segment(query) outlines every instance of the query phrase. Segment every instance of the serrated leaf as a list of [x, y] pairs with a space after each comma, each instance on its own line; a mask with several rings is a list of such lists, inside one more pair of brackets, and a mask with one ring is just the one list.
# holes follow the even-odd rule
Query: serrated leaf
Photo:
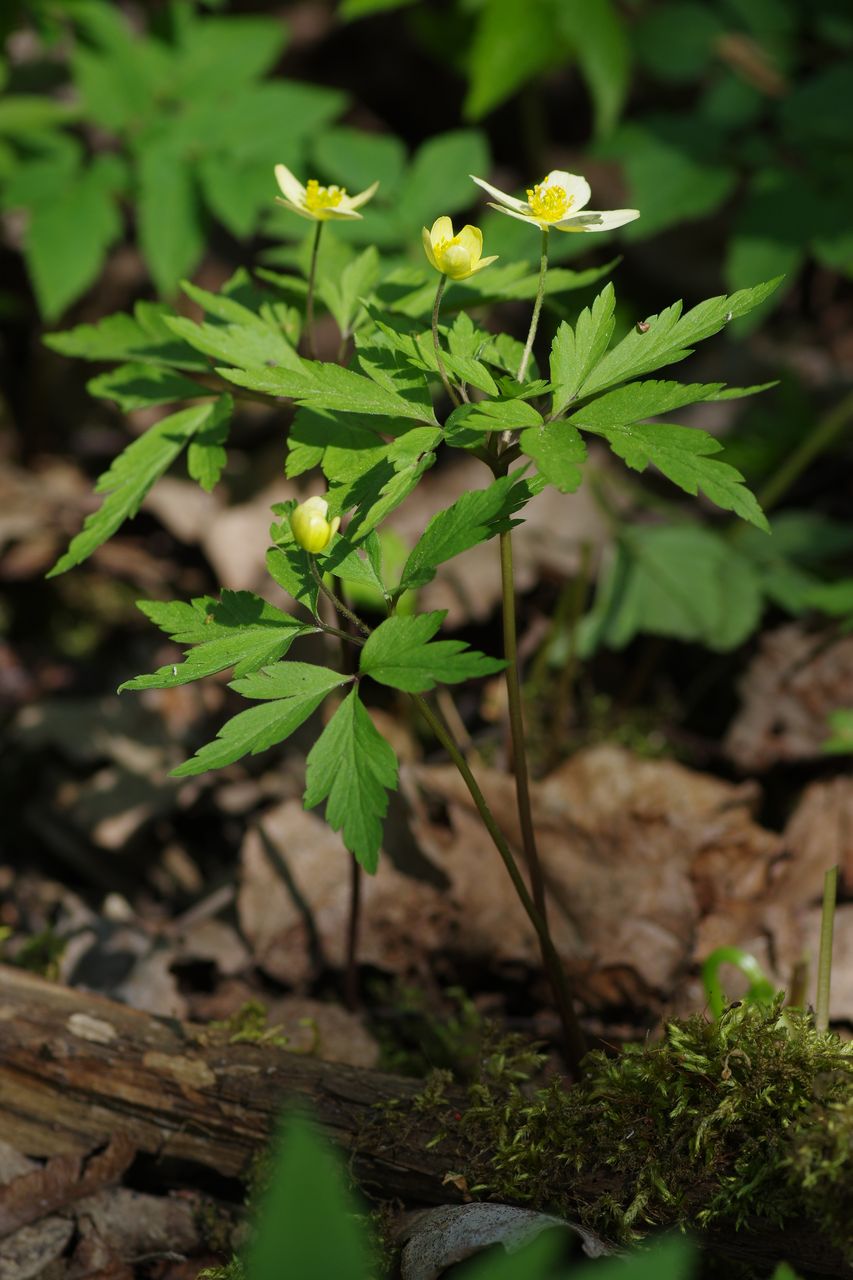
[[216, 739], [200, 748], [192, 758], [170, 772], [173, 777], [192, 776], [230, 764], [248, 754], [257, 754], [284, 740], [312, 714], [331, 690], [349, 682], [351, 677], [306, 663], [288, 662], [273, 670], [268, 677], [279, 692], [268, 694], [263, 674], [248, 676], [233, 683], [236, 689], [250, 697], [272, 698], [260, 705], [239, 713], [223, 726]]
[[211, 389], [193, 381], [166, 367], [139, 363], [129, 363], [96, 377], [87, 382], [87, 390], [94, 396], [112, 400], [126, 413], [140, 408], [200, 397], [210, 397]]
[[479, 443], [483, 432], [517, 430], [533, 426], [542, 426], [543, 418], [534, 407], [524, 400], [516, 398], [509, 400], [490, 401], [485, 400], [459, 406], [452, 411], [445, 424], [445, 440], [452, 447], [466, 447], [471, 444]]
[[325, 276], [320, 278], [318, 292], [331, 313], [342, 335], [347, 336], [354, 330], [359, 313], [362, 309], [362, 299], [368, 297], [379, 276], [379, 255], [375, 247], [371, 245], [345, 267], [338, 277]]
[[518, 442], [523, 453], [534, 460], [540, 474], [562, 492], [567, 493], [575, 492], [582, 482], [583, 476], [580, 466], [586, 459], [586, 447], [576, 428], [567, 422], [558, 421], [522, 431]]
[[136, 515], [146, 495], [158, 478], [165, 473], [194, 435], [205, 427], [216, 415], [233, 410], [233, 403], [228, 395], [218, 401], [184, 409], [163, 419], [136, 440], [115, 459], [108, 470], [97, 480], [95, 492], [107, 495], [100, 508], [87, 517], [82, 531], [73, 538], [68, 550], [57, 562], [47, 576], [55, 576], [82, 562], [114, 534], [124, 521]]
[[48, 347], [64, 355], [94, 361], [144, 360], [148, 364], [168, 365], [187, 370], [207, 371], [210, 364], [187, 344], [177, 339], [164, 321], [175, 314], [167, 305], [158, 303], [138, 302], [132, 315], [120, 313], [107, 317], [93, 325], [80, 325], [68, 330], [46, 335], [43, 340]]
[[340, 831], [345, 844], [368, 873], [376, 872], [382, 837], [382, 821], [388, 809], [388, 790], [396, 790], [398, 778], [397, 762], [393, 749], [377, 730], [353, 689], [339, 707], [307, 757], [304, 805], [309, 809], [326, 800], [326, 820], [333, 830]]
[[606, 393], [571, 414], [568, 421], [582, 427], [599, 428], [616, 427], [666, 413], [697, 402], [718, 399], [725, 384], [682, 384], [672, 381], [649, 380], [634, 382]]
[[[355, 498], [358, 503], [356, 512], [347, 530], [349, 539], [359, 542], [405, 500], [416, 486], [421, 476], [435, 461], [435, 454], [428, 451], [395, 470], [393, 460], [378, 464], [355, 484], [352, 491], [347, 493], [346, 502], [350, 506]], [[335, 497], [335, 489], [330, 492]]]
[[435, 423], [434, 415], [426, 412], [422, 405], [414, 403], [351, 370], [334, 365], [303, 361], [300, 374], [278, 369], [216, 369], [217, 373], [236, 384], [274, 396], [288, 397], [311, 407], [374, 415], [403, 417], [423, 422]]
[[643, 471], [650, 462], [676, 485], [694, 497], [700, 489], [715, 504], [725, 510], [730, 510], [757, 527], [769, 532], [769, 525], [755, 497], [746, 486], [742, 474], [730, 465], [709, 457], [723, 449], [718, 441], [703, 431], [665, 423], [639, 423], [610, 427], [584, 425], [583, 429], [605, 437], [614, 452], [634, 470]]
[[472, 204], [470, 173], [487, 173], [490, 163], [486, 138], [479, 130], [470, 129], [451, 132], [427, 139], [415, 154], [397, 197], [397, 219], [400, 226], [405, 228], [429, 226], [436, 217], [443, 214], [451, 214]]
[[719, 331], [733, 318], [747, 313], [762, 303], [779, 285], [781, 277], [749, 289], [709, 299], [682, 316], [682, 304], [677, 302], [656, 316], [649, 317], [644, 323], [644, 331], [632, 330], [601, 360], [579, 389], [581, 394], [588, 395], [680, 360], [690, 354], [696, 343]]
[[227, 462], [227, 453], [224, 447], [229, 435], [231, 423], [231, 408], [224, 409], [226, 402], [223, 397], [217, 402], [221, 411], [215, 412], [201, 430], [197, 433], [189, 445], [187, 463], [189, 476], [193, 479], [207, 492], [211, 492], [215, 487]]
[[403, 571], [399, 591], [417, 588], [425, 585], [432, 580], [439, 565], [465, 550], [491, 538], [496, 532], [496, 523], [507, 518], [530, 496], [518, 487], [519, 483], [514, 477], [506, 476], [497, 480], [486, 489], [465, 493], [449, 507], [433, 516], [410, 554]]
[[162, 667], [156, 673], [137, 677], [122, 684], [119, 691], [170, 687], [186, 684], [233, 666], [235, 678], [245, 675], [282, 658], [297, 637], [315, 632], [316, 626], [301, 623], [249, 591], [223, 591], [220, 600], [210, 597], [196, 598], [189, 603], [173, 602], [140, 601], [137, 607], [176, 643], [190, 646], [183, 662]]
[[163, 294], [173, 294], [182, 278], [192, 273], [203, 253], [205, 240], [202, 208], [193, 172], [180, 150], [170, 140], [147, 145], [140, 155], [138, 165], [139, 190], [136, 206], [140, 246], [157, 288]]
[[551, 345], [550, 374], [554, 389], [552, 412], [555, 416], [575, 398], [580, 387], [602, 358], [609, 345], [614, 327], [615, 292], [611, 283], [596, 297], [591, 307], [583, 308], [573, 329], [566, 321], [561, 322]]
[[303, 363], [281, 332], [263, 324], [256, 316], [253, 323], [198, 324], [184, 317], [169, 317], [166, 321], [169, 328], [191, 346], [211, 357], [243, 369], [273, 366], [294, 373], [307, 383], [308, 375], [303, 373]]
[[323, 561], [324, 572], [332, 574], [346, 582], [366, 588], [375, 596], [377, 592], [380, 600], [387, 596], [381, 573], [381, 550], [379, 536], [372, 530], [358, 547], [354, 547], [348, 537], [337, 537]]
[[438, 683], [457, 683], [471, 678], [492, 674], [504, 668], [506, 663], [469, 648], [466, 642], [458, 640], [432, 641], [446, 615], [445, 610], [409, 617], [391, 617], [379, 625], [367, 639], [360, 656], [360, 671], [381, 683], [408, 692], [417, 693], [430, 691]]

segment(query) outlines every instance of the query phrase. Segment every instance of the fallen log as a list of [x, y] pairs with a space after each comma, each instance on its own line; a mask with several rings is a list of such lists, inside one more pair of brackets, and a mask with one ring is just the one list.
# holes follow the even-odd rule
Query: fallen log
[[[426, 1204], [446, 1203], [463, 1198], [458, 1184], [444, 1179], [448, 1170], [465, 1169], [466, 1155], [451, 1142], [432, 1147], [436, 1118], [412, 1106], [424, 1086], [417, 1081], [296, 1055], [269, 1043], [220, 1043], [198, 1026], [158, 1017], [79, 990], [62, 987], [18, 969], [0, 966], [0, 1138], [26, 1155], [86, 1157], [111, 1141], [164, 1161], [188, 1162], [221, 1176], [245, 1179], [288, 1102], [307, 1104], [335, 1143], [347, 1153], [355, 1181], [376, 1196]], [[834, 1248], [803, 1223], [794, 1231], [756, 1223], [754, 1231], [708, 1236], [703, 1243], [761, 1266], [783, 1259], [804, 1273], [852, 1279], [853, 1271]], [[380, 1105], [395, 1102], [408, 1119], [403, 1127], [382, 1123]], [[465, 1093], [449, 1091], [448, 1104], [465, 1106]]]

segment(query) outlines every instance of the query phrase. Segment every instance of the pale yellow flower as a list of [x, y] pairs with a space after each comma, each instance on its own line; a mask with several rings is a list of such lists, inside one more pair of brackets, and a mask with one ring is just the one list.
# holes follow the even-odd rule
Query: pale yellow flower
[[591, 211], [585, 209], [591, 195], [589, 184], [582, 176], [556, 170], [551, 172], [539, 183], [526, 191], [527, 199], [523, 201], [501, 191], [480, 178], [470, 175], [477, 184], [496, 199], [497, 203], [489, 202], [491, 207], [510, 216], [547, 230], [554, 229], [566, 232], [600, 232], [612, 230], [639, 217], [639, 210], [627, 209], [604, 211]]
[[301, 548], [312, 554], [324, 551], [339, 528], [341, 520], [339, 515], [328, 521], [328, 503], [323, 497], [314, 496], [297, 506], [290, 515], [290, 524], [295, 540]]
[[315, 179], [310, 179], [305, 187], [283, 163], [275, 166], [275, 176], [284, 198], [276, 197], [277, 201], [304, 218], [315, 221], [360, 219], [362, 215], [357, 210], [375, 194], [379, 185], [378, 181], [357, 195], [349, 196], [344, 188], [334, 186], [324, 187]]
[[483, 237], [480, 229], [467, 224], [455, 235], [452, 222], [448, 216], [441, 216], [434, 222], [431, 229], [423, 228], [423, 242], [426, 255], [431, 264], [436, 270], [454, 280], [463, 280], [478, 272], [495, 261], [498, 256], [482, 257]]

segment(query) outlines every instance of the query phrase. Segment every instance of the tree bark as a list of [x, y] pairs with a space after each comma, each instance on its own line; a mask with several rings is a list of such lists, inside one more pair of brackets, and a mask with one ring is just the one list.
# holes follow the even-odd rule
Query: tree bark
[[[244, 1179], [288, 1103], [307, 1104], [335, 1143], [347, 1153], [354, 1179], [368, 1191], [383, 1197], [434, 1205], [462, 1199], [458, 1186], [443, 1179], [448, 1170], [465, 1169], [465, 1152], [445, 1143], [433, 1149], [436, 1119], [411, 1105], [423, 1087], [419, 1082], [297, 1055], [269, 1044], [223, 1044], [199, 1026], [156, 1017], [94, 995], [56, 985], [19, 969], [0, 966], [0, 1138], [28, 1156], [86, 1156], [112, 1139], [168, 1163], [188, 1161], [220, 1175]], [[782, 1258], [806, 1273], [851, 1278], [853, 1271], [806, 1223], [793, 1232], [756, 1224], [754, 1231], [706, 1239], [708, 1245], [768, 1266]], [[406, 1117], [403, 1127], [387, 1123], [377, 1105], [394, 1101]], [[448, 1091], [449, 1104], [465, 1105], [465, 1093]]]

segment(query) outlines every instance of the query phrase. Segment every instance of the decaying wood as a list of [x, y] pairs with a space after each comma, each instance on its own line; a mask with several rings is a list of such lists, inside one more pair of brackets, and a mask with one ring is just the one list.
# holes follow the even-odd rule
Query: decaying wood
[[[0, 966], [0, 1137], [30, 1157], [84, 1157], [111, 1141], [164, 1160], [190, 1161], [224, 1176], [245, 1177], [288, 1101], [308, 1104], [334, 1141], [348, 1153], [354, 1177], [366, 1188], [385, 1197], [425, 1203], [444, 1203], [460, 1199], [459, 1188], [444, 1178], [449, 1169], [465, 1168], [465, 1152], [428, 1146], [435, 1130], [435, 1119], [412, 1112], [403, 1139], [394, 1139], [393, 1127], [377, 1122], [377, 1105], [395, 1100], [405, 1110], [423, 1087], [415, 1081], [296, 1055], [270, 1044], [223, 1044], [205, 1036], [204, 1029], [151, 1015], [83, 992], [54, 985], [23, 971]], [[753, 1261], [770, 1263], [782, 1257], [808, 1273], [853, 1278], [836, 1252], [804, 1225], [795, 1232], [764, 1231], [760, 1226], [746, 1236], [715, 1241], [716, 1247], [743, 1247]]]

